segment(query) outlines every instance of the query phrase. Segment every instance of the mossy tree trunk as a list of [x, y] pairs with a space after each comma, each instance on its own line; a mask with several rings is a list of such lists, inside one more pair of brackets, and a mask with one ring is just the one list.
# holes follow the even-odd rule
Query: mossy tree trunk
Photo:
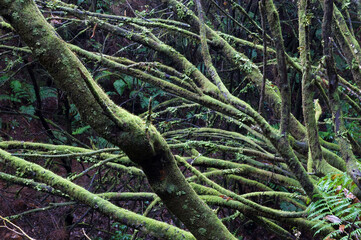
[[[298, 50], [290, 50], [284, 42], [290, 36], [284, 31], [282, 8], [277, 1], [264, 0], [264, 15], [262, 29], [235, 0], [231, 8], [226, 0], [221, 7], [216, 1], [191, 1], [186, 4], [176, 0], [163, 1], [162, 7], [173, 14], [171, 19], [164, 19], [163, 13], [152, 19], [154, 12], [134, 12], [135, 17], [111, 15], [84, 10], [80, 7], [60, 1], [37, 2], [44, 12], [55, 9], [78, 27], [84, 24], [85, 29], [92, 29], [92, 37], [106, 33], [116, 41], [122, 41], [146, 48], [152, 55], [151, 60], [131, 54], [125, 58], [91, 51], [64, 41], [46, 21], [32, 0], [12, 1], [0, 0], [0, 13], [8, 23], [0, 21], [0, 27], [10, 32], [15, 30], [28, 47], [0, 45], [0, 49], [28, 54], [32, 53], [53, 77], [58, 87], [67, 93], [80, 112], [82, 120], [108, 141], [122, 149], [126, 155], [118, 159], [115, 154], [100, 152], [114, 149], [91, 150], [79, 147], [12, 141], [0, 141], [0, 163], [31, 174], [31, 180], [23, 176], [11, 176], [6, 169], [0, 175], [0, 179], [63, 197], [71, 196], [77, 202], [84, 203], [126, 225], [159, 238], [176, 239], [235, 239], [206, 204], [226, 209], [233, 214], [221, 220], [233, 230], [233, 224], [248, 218], [283, 238], [295, 238], [288, 230], [297, 225], [298, 230], [308, 232], [313, 223], [306, 219], [308, 203], [320, 196], [316, 182], [329, 173], [348, 173], [359, 188], [361, 174], [357, 167], [357, 148], [358, 142], [347, 132], [341, 108], [345, 101], [360, 114], [361, 91], [353, 83], [341, 77], [345, 72], [335, 70], [332, 48], [335, 43], [331, 33], [335, 33], [345, 63], [357, 65], [360, 51], [355, 35], [343, 17], [331, 0], [324, 3], [324, 53], [316, 50], [313, 56], [310, 49], [322, 41], [309, 38], [309, 29], [320, 30], [312, 24], [314, 14], [309, 11], [310, 0], [301, 0], [293, 10], [298, 10]], [[84, 61], [91, 67], [95, 63], [118, 77], [129, 77], [158, 88], [171, 94], [157, 99], [167, 99], [152, 109], [150, 100], [148, 111], [138, 117], [115, 105], [95, 81], [103, 75], [92, 76], [80, 61]], [[145, 175], [155, 193], [109, 192], [94, 194], [74, 184], [74, 180], [99, 167], [101, 173], [100, 165], [112, 174], [114, 170], [141, 178]], [[191, 232], [135, 214], [130, 214], [108, 201], [121, 199], [153, 200], [144, 213], [145, 216], [161, 199], [172, 213], [180, 219]], [[91, 155], [97, 154], [99, 162], [93, 163], [87, 170], [64, 179], [38, 165], [30, 163], [33, 159]], [[327, 111], [322, 112], [319, 103], [332, 110], [335, 139], [323, 140], [317, 132], [326, 121], [318, 122], [319, 115], [327, 116]], [[291, 114], [293, 85], [302, 88], [302, 100], [303, 118], [297, 119]], [[256, 111], [255, 103], [260, 105], [258, 99], [248, 99], [250, 87], [255, 97], [260, 91], [264, 111]], [[346, 71], [358, 85], [359, 69], [353, 68]], [[324, 236], [334, 230], [317, 223], [318, 228]], [[248, 22], [244, 26], [233, 10], [238, 9]], [[284, 202], [296, 207], [300, 211], [284, 210]], [[184, 124], [177, 120], [168, 122], [168, 116], [186, 119]], [[212, 24], [213, 20], [223, 26], [227, 22], [227, 30]], [[261, 51], [264, 57], [262, 74], [260, 59]], [[179, 164], [185, 171], [184, 176], [179, 169]], [[329, 85], [329, 97], [324, 91]], [[274, 205], [270, 206], [265, 199], [271, 200]], [[228, 30], [233, 23], [235, 32]], [[16, 150], [15, 157], [8, 154]], [[189, 48], [195, 56], [190, 57]], [[248, 81], [247, 86], [238, 92], [243, 86]], [[341, 92], [346, 99], [339, 98]], [[263, 33], [263, 39], [256, 33]], [[279, 85], [272, 78], [279, 79]], [[162, 131], [162, 136], [154, 127]], [[62, 153], [52, 155], [52, 151]], [[347, 110], [348, 115], [354, 110]]]
[[158, 132], [151, 124], [146, 122], [114, 104], [98, 85], [94, 81], [89, 73], [73, 52], [67, 47], [65, 42], [57, 35], [51, 25], [47, 23], [33, 1], [28, 0], [22, 1], [10, 1], [2, 0], [0, 3], [2, 16], [10, 23], [46, 69], [51, 75], [59, 87], [67, 92], [81, 114], [83, 121], [91, 125], [94, 130], [106, 139], [122, 149], [132, 161], [140, 165], [145, 173], [152, 188], [167, 206], [187, 227], [197, 239], [234, 239], [212, 210], [201, 200], [187, 182], [179, 169], [169, 148], [164, 140]]
[[345, 127], [343, 119], [342, 112], [338, 90], [339, 83], [339, 79], [336, 71], [335, 64], [333, 56], [333, 38], [332, 29], [334, 8], [334, 4], [333, 0], [324, 0], [324, 13], [322, 25], [323, 51], [325, 59], [328, 80], [329, 82], [329, 93], [330, 103], [334, 125], [334, 129], [336, 138], [340, 146], [340, 149], [342, 156], [346, 163], [348, 173], [360, 190], [361, 188], [361, 172], [358, 167], [356, 162], [357, 162], [350, 143], [347, 138], [347, 130]]

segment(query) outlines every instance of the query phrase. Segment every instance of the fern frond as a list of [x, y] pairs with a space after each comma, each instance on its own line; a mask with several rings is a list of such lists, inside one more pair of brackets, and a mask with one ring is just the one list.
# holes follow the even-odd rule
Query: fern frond
[[[316, 231], [315, 235], [321, 232], [323, 229], [331, 227], [335, 229], [334, 231], [327, 235], [325, 239], [349, 239], [348, 233], [352, 229], [358, 228], [351, 232], [351, 236], [361, 236], [361, 223], [358, 219], [361, 214], [361, 203], [357, 203], [353, 204], [351, 198], [345, 196], [345, 192], [349, 192], [352, 187], [352, 180], [345, 174], [330, 174], [319, 180], [318, 186], [320, 190], [319, 199], [308, 207], [308, 218], [314, 222], [318, 221], [312, 228], [320, 228]], [[337, 221], [333, 220], [334, 217]], [[341, 224], [343, 228], [340, 228]]]
[[357, 228], [359, 229], [356, 229], [350, 233], [351, 237], [351, 238], [347, 238], [349, 237], [347, 236], [340, 239], [342, 240], [352, 239], [353, 236], [355, 236], [357, 240], [358, 239], [361, 237], [361, 228]]
[[[326, 223], [326, 221], [323, 221], [323, 226], [316, 231], [314, 235], [316, 235], [322, 231], [323, 229], [331, 227], [331, 224], [330, 223]], [[311, 228], [316, 228], [320, 226], [322, 224], [320, 223], [318, 224], [317, 224]]]
[[347, 210], [348, 212], [350, 206], [350, 202], [348, 201], [341, 201], [337, 206], [332, 209], [335, 215], [337, 216], [341, 216], [346, 213], [347, 213]]

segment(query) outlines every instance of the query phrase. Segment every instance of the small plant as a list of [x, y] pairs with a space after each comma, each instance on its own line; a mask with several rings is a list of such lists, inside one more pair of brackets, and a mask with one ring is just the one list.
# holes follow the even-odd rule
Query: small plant
[[[126, 233], [128, 227], [125, 225], [121, 225], [120, 223], [116, 222], [112, 224], [112, 227], [116, 229], [115, 234], [109, 239], [112, 240], [129, 240], [133, 239], [132, 236], [133, 238], [132, 234], [130, 234]], [[137, 238], [134, 240], [142, 240], [141, 238]]]
[[315, 224], [314, 228], [323, 225], [315, 234], [319, 233], [323, 229], [329, 227], [338, 228], [323, 239], [339, 239], [343, 240], [352, 239], [359, 239], [361, 236], [361, 202], [351, 192], [355, 185], [350, 177], [345, 174], [330, 174], [321, 179], [318, 184], [320, 192], [320, 199], [309, 206], [309, 219], [314, 220], [319, 220], [319, 223]]
[[115, 222], [117, 223], [113, 223], [112, 226], [113, 227], [116, 229], [115, 233], [111, 238], [111, 240], [130, 240], [132, 237], [132, 235], [126, 233], [127, 229], [127, 226], [125, 225], [120, 225], [122, 224]]

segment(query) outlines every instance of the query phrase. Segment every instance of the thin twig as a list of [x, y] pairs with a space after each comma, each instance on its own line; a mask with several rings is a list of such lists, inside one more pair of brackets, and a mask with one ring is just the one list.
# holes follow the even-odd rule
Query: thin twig
[[[8, 229], [14, 232], [15, 232], [20, 235], [24, 235], [26, 237], [31, 240], [37, 240], [33, 238], [32, 238], [25, 233], [21, 228], [14, 224], [12, 222], [5, 218], [0, 215], [0, 217], [4, 222], [4, 226]], [[21, 232], [21, 234], [16, 231], [15, 230], [10, 228], [6, 226], [5, 222], [9, 223], [9, 224], [17, 229]]]

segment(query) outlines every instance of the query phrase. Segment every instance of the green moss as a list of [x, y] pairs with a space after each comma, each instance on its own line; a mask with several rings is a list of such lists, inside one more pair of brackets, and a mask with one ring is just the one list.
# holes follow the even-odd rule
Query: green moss
[[183, 18], [186, 16], [186, 13], [182, 5], [181, 4], [177, 4], [179, 5], [176, 5], [176, 8], [178, 17], [182, 19]]
[[166, 191], [170, 194], [176, 191], [177, 187], [173, 184], [168, 184], [166, 187]]
[[179, 191], [177, 192], [176, 193], [177, 196], [185, 195], [187, 193], [184, 191]]

